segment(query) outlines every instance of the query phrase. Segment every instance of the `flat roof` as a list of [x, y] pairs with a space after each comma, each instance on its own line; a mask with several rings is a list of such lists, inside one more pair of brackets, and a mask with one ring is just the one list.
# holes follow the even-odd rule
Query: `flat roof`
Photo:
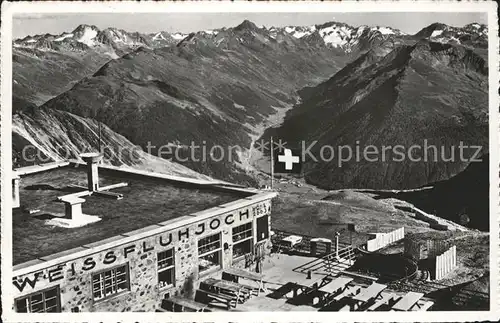
[[[83, 214], [101, 216], [101, 221], [77, 228], [66, 228], [47, 225], [45, 221], [55, 216], [64, 215], [64, 203], [57, 201], [57, 197], [84, 190], [71, 186], [76, 185], [86, 187], [87, 183], [86, 165], [69, 164], [35, 173], [16, 172], [21, 175], [20, 188], [21, 208], [13, 209], [13, 261], [15, 265], [99, 241], [165, 221], [188, 215], [253, 195], [249, 190], [231, 188], [189, 181], [170, 180], [165, 176], [148, 176], [140, 172], [134, 173], [99, 167], [99, 187], [126, 182], [129, 186], [111, 189], [111, 192], [123, 194], [122, 200], [95, 195], [81, 197], [86, 200], [82, 205]], [[29, 210], [40, 210], [40, 212], [30, 214]]]

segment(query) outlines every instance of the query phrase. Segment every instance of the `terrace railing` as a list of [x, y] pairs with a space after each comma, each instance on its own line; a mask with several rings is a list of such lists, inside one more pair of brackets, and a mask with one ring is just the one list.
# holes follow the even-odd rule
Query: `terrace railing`
[[[280, 230], [273, 229], [274, 234], [271, 239], [274, 246], [279, 247], [281, 251], [287, 252], [292, 251], [300, 253], [309, 254], [311, 251], [311, 239], [316, 238], [327, 238], [332, 239], [333, 243], [335, 243], [335, 237], [316, 237]], [[302, 241], [292, 247], [288, 247], [282, 244], [281, 241], [288, 236], [292, 236], [290, 235], [298, 236], [302, 237]], [[343, 249], [351, 245], [344, 242], [339, 242], [339, 249]], [[331, 247], [334, 249], [335, 246]]]
[[317, 258], [309, 262], [297, 267], [293, 269], [295, 272], [306, 273], [310, 272], [312, 273], [323, 274], [329, 276], [334, 276], [339, 273], [344, 271], [351, 266], [356, 257], [354, 250], [351, 246], [347, 246], [340, 249], [324, 256], [320, 258]]

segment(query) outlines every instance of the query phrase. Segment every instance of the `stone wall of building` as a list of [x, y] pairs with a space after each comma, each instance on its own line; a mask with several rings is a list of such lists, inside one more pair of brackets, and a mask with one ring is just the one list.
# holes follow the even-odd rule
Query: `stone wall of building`
[[[216, 210], [206, 211], [151, 226], [92, 244], [87, 245], [49, 257], [52, 263], [69, 256], [76, 255], [74, 259], [30, 272], [29, 268], [23, 268], [24, 274], [17, 275], [13, 279], [15, 299], [58, 285], [60, 290], [61, 310], [65, 312], [78, 311], [82, 312], [93, 311], [155, 311], [165, 294], [173, 295], [188, 294], [198, 286], [199, 280], [218, 273], [211, 272], [200, 278], [198, 271], [198, 239], [221, 232], [222, 258], [222, 268], [233, 266], [232, 251], [232, 228], [242, 224], [252, 222], [254, 245], [257, 240], [257, 218], [269, 216], [271, 209], [271, 200], [265, 200], [240, 208], [231, 208], [229, 204], [226, 212], [223, 207]], [[94, 301], [92, 290], [92, 276], [103, 270], [107, 270], [128, 263], [130, 282], [130, 290], [117, 294], [105, 299]], [[169, 288], [159, 289], [157, 269], [158, 252], [164, 251], [174, 247], [175, 267], [175, 285]], [[266, 253], [270, 252], [270, 241], [268, 237], [264, 241]], [[241, 258], [233, 265], [244, 268], [245, 259]], [[267, 230], [270, 234], [270, 219]], [[38, 261], [35, 265], [41, 265]]]

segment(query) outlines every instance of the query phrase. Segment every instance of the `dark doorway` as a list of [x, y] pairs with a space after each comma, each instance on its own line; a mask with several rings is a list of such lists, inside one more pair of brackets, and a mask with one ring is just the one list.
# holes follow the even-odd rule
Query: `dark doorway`
[[268, 239], [269, 235], [269, 216], [266, 215], [259, 218], [257, 218], [257, 242], [263, 240]]

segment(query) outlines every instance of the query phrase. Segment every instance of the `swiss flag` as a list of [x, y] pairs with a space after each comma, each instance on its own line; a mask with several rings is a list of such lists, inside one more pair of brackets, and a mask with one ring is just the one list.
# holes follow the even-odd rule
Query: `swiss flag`
[[279, 173], [300, 174], [301, 172], [302, 164], [300, 150], [296, 150], [287, 148], [277, 150], [274, 154], [274, 172]]

